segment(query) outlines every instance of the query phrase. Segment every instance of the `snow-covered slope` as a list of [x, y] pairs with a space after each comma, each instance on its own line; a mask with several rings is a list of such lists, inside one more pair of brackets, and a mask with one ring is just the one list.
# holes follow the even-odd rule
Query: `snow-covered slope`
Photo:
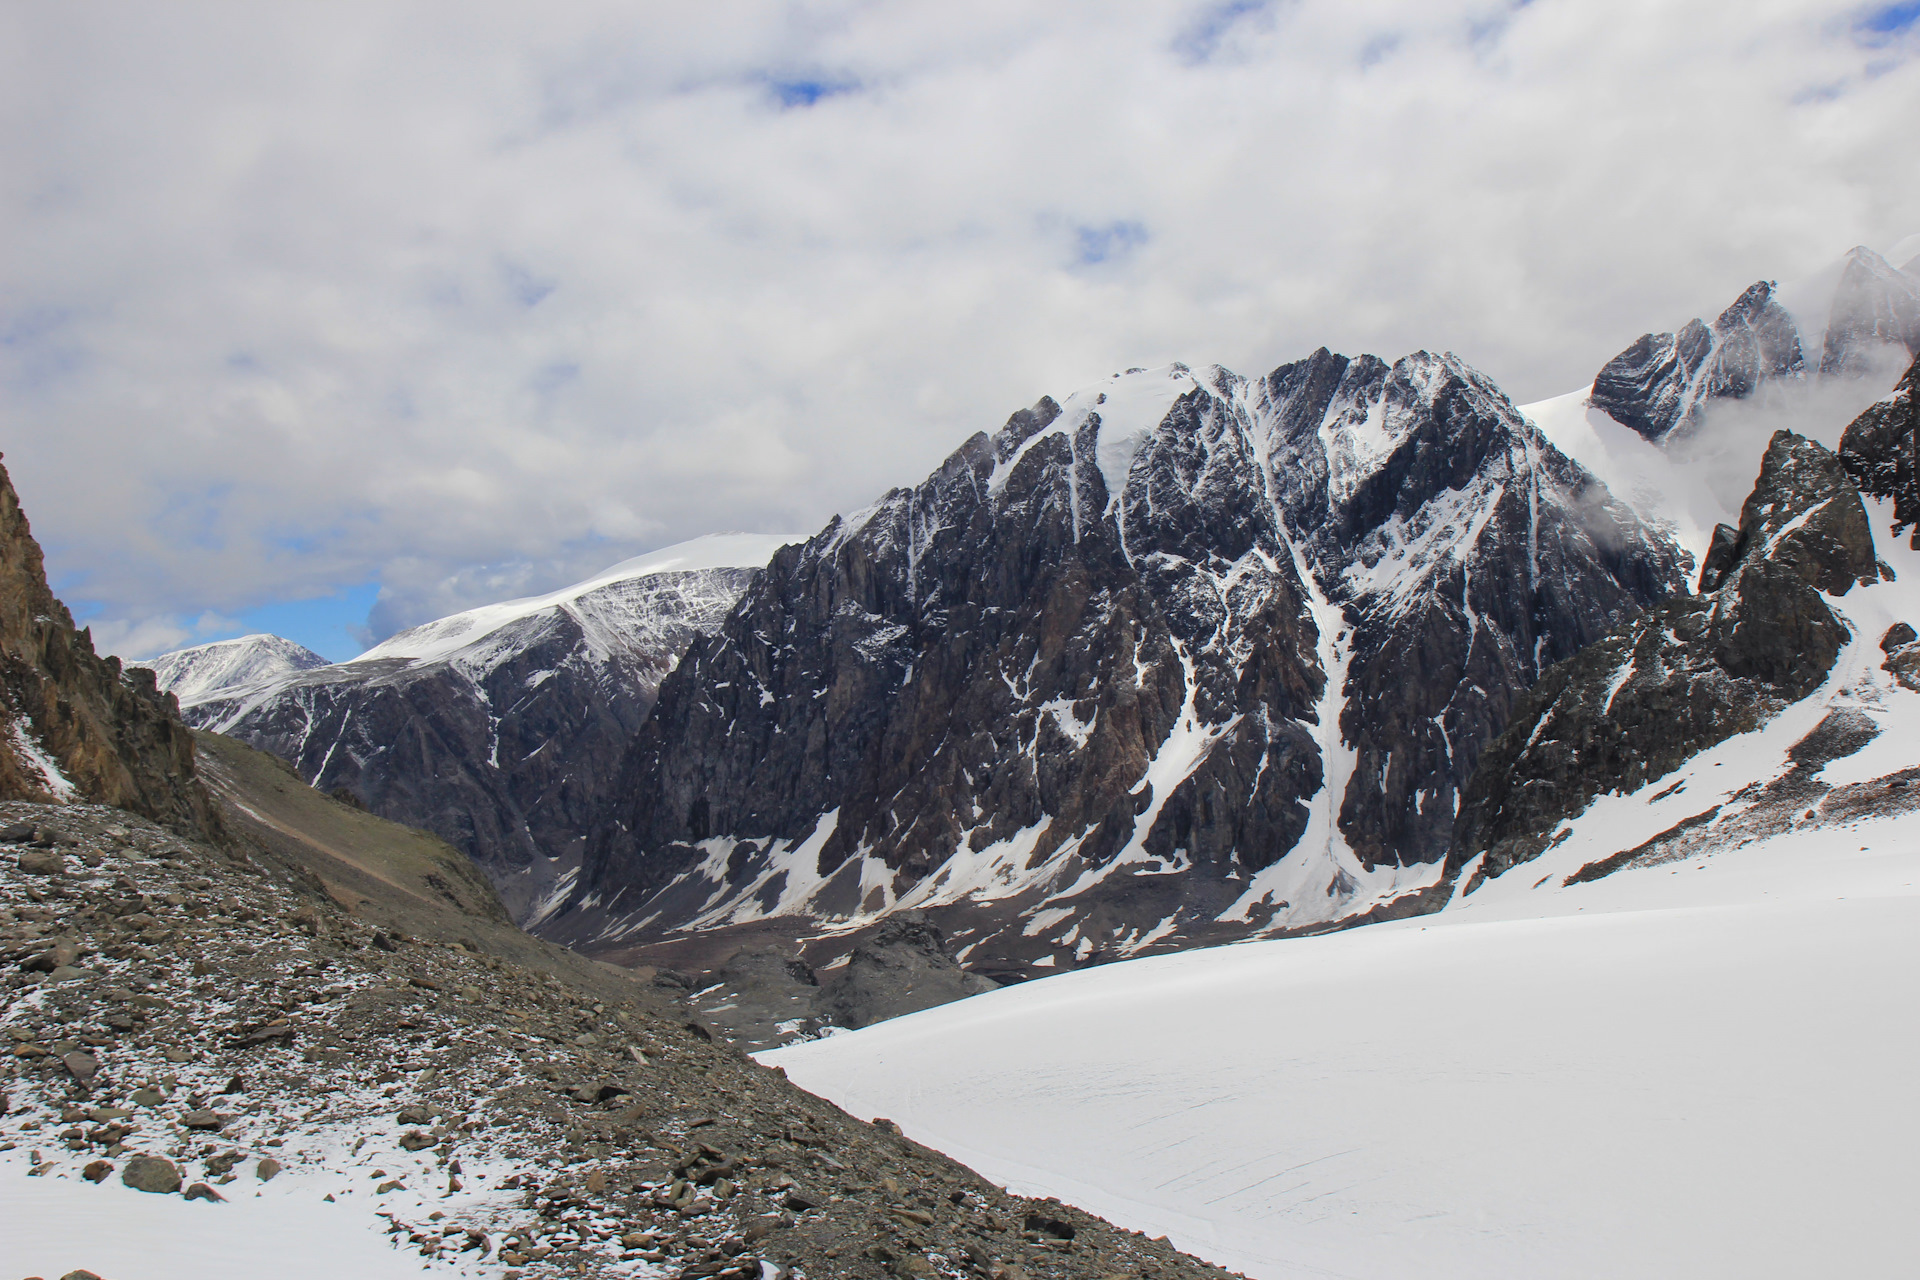
[[[656, 612], [643, 605], [644, 595], [619, 588], [644, 579], [725, 569], [754, 569], [765, 565], [780, 546], [804, 540], [804, 535], [765, 535], [732, 533], [708, 535], [623, 561], [583, 581], [551, 593], [479, 607], [397, 633], [352, 661], [371, 664], [398, 657], [417, 664], [448, 660], [462, 654], [479, 658], [483, 641], [506, 627], [563, 610], [578, 620], [589, 645], [601, 656], [632, 647], [657, 620]], [[499, 645], [484, 650], [491, 656], [497, 654]]]
[[194, 707], [248, 687], [278, 683], [301, 672], [329, 665], [326, 658], [290, 640], [270, 634], [256, 634], [176, 650], [140, 664], [154, 671], [160, 689], [174, 694], [183, 708]]
[[791, 537], [727, 534], [705, 537], [626, 561], [559, 592], [472, 609], [398, 634], [356, 659], [228, 690], [187, 710], [189, 720], [288, 759], [316, 788], [351, 791], [371, 812], [439, 834], [477, 859], [519, 919], [532, 916], [576, 865], [585, 831], [604, 806], [622, 754], [652, 705], [659, 684], [695, 638], [714, 630], [761, 567]]
[[1920, 1028], [1898, 1013], [1920, 1001], [1920, 848], [1891, 820], [1785, 835], [1743, 849], [1510, 900], [1501, 893], [1428, 917], [1310, 938], [1257, 942], [1113, 964], [989, 994], [765, 1056], [799, 1084], [862, 1116], [880, 1116], [1025, 1194], [1051, 1194], [1265, 1280], [1494, 1280], [1907, 1275], [1911, 1264], [1920, 1096], [1910, 1087]]

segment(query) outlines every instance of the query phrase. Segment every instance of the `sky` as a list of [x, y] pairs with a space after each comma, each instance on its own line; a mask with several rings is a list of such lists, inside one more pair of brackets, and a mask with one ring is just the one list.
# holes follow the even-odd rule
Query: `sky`
[[1181, 360], [1259, 374], [1323, 345], [1348, 354], [1454, 350], [1524, 402], [1577, 388], [1638, 334], [1718, 312], [1753, 280], [1810, 275], [1859, 243], [1887, 252], [1920, 229], [1911, 122], [1920, 118], [1920, 3], [1671, 0], [1104, 0], [770, 3], [128, 3], [50, 2], [0, 6], [0, 445], [60, 592], [104, 649], [134, 660], [185, 644], [269, 628], [341, 659], [401, 628], [480, 603], [552, 589], [635, 554], [708, 532], [810, 529], [925, 475], [970, 434], [1124, 368]]

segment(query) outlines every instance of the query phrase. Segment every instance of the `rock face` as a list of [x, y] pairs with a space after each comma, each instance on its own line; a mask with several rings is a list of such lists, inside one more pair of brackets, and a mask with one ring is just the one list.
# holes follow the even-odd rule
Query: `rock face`
[[871, 937], [854, 947], [845, 966], [823, 987], [815, 1008], [819, 1016], [833, 1026], [857, 1028], [996, 989], [998, 983], [964, 970], [950, 957], [943, 933], [920, 913], [907, 912], [888, 918]]
[[180, 649], [141, 664], [154, 672], [160, 690], [173, 694], [185, 713], [204, 703], [256, 685], [281, 682], [301, 672], [329, 666], [325, 657], [284, 638], [264, 633]]
[[1877, 347], [1902, 345], [1910, 356], [1920, 355], [1920, 277], [1892, 265], [1873, 251], [1858, 247], [1846, 258], [1821, 349], [1821, 373], [1831, 375], [1848, 375], [1862, 373]]
[[1579, 814], [1598, 794], [1631, 792], [1721, 741], [1753, 728], [1822, 685], [1851, 632], [1826, 601], [1883, 577], [1859, 493], [1836, 456], [1815, 442], [1782, 430], [1772, 438], [1737, 531], [1721, 525], [1702, 573], [1701, 594], [1667, 600], [1550, 671], [1521, 699], [1505, 731], [1487, 751], [1463, 801], [1448, 867], [1455, 875], [1475, 862], [1473, 877], [1497, 875], [1549, 848], [1560, 820]]
[[[1840, 445], [1840, 461], [1864, 493], [1893, 500], [1897, 533], [1910, 526], [1920, 526], [1920, 360], [1915, 361], [1891, 395], [1868, 409], [1847, 428]], [[1910, 545], [1920, 550], [1920, 527], [1915, 528]]]
[[156, 689], [152, 673], [95, 654], [89, 632], [75, 630], [69, 610], [50, 592], [42, 556], [6, 471], [0, 467], [0, 685], [4, 685], [4, 705], [0, 705], [0, 798], [61, 802], [84, 801], [128, 809], [186, 831], [214, 835], [220, 828], [212, 804], [194, 777], [193, 739], [168, 699]]
[[1207, 937], [1322, 926], [1418, 891], [1437, 880], [1460, 790], [1518, 694], [1544, 669], [1681, 585], [1676, 555], [1540, 435], [1489, 381], [1451, 356], [1351, 359], [1323, 351], [1254, 380], [1217, 368], [1131, 371], [1058, 404], [1048, 399], [968, 441], [931, 477], [779, 554], [715, 636], [694, 643], [637, 739], [578, 888], [544, 933], [601, 945], [784, 914], [825, 920], [923, 906], [954, 938], [967, 965], [1008, 976]]
[[1860, 377], [1878, 367], [1884, 349], [1895, 348], [1909, 357], [1920, 353], [1920, 278], [1892, 265], [1870, 249], [1858, 246], [1841, 262], [1833, 289], [1813, 314], [1794, 315], [1782, 304], [1776, 284], [1764, 280], [1750, 287], [1710, 325], [1696, 318], [1676, 332], [1645, 334], [1601, 369], [1590, 393], [1590, 403], [1650, 441], [1660, 442], [1694, 424], [1705, 407], [1716, 399], [1746, 399], [1769, 382], [1801, 378], [1811, 371], [1825, 377]]
[[1601, 369], [1592, 388], [1591, 403], [1651, 441], [1659, 441], [1687, 422], [1712, 398], [1745, 398], [1767, 379], [1799, 376], [1805, 363], [1794, 319], [1774, 298], [1775, 284], [1762, 281], [1750, 287], [1710, 326], [1696, 318], [1676, 333], [1646, 334]]
[[467, 853], [488, 875], [517, 919], [536, 915], [544, 898], [577, 867], [585, 833], [610, 800], [618, 762], [650, 709], [660, 681], [695, 637], [715, 628], [782, 538], [757, 535], [718, 535], [641, 557], [553, 595], [476, 609], [403, 632], [351, 662], [312, 669], [238, 688], [207, 688], [185, 712], [192, 724], [238, 738], [291, 762], [304, 780], [323, 791], [351, 793], [371, 813], [433, 832]]

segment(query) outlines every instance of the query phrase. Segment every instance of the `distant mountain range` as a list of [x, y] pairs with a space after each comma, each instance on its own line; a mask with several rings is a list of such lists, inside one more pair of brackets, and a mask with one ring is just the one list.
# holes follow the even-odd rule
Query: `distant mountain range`
[[[806, 538], [750, 540], [671, 568], [635, 562], [557, 595], [478, 610], [404, 633], [349, 664], [294, 670], [300, 656], [257, 642], [231, 654], [159, 661], [188, 718], [281, 754], [321, 788], [348, 788], [373, 811], [437, 831], [476, 856], [519, 916], [551, 938], [617, 959], [670, 962], [765, 948], [827, 966], [889, 914], [915, 909], [953, 941], [967, 967], [1006, 982], [1141, 953], [1248, 936], [1319, 930], [1437, 908], [1497, 864], [1639, 777], [1576, 767], [1526, 782], [1526, 805], [1480, 765], [1489, 751], [1517, 787], [1539, 763], [1502, 733], [1608, 645], [1634, 647], [1698, 585], [1731, 609], [1860, 487], [1920, 510], [1894, 396], [1843, 464], [1812, 439], [1766, 452], [1765, 499], [1748, 498], [1775, 413], [1836, 447], [1843, 427], [1920, 351], [1920, 280], [1863, 247], [1806, 285], [1754, 284], [1717, 318], [1645, 335], [1568, 397], [1518, 408], [1486, 377], [1452, 355], [1312, 356], [1253, 379], [1216, 367], [1131, 370], [971, 438], [929, 478]], [[1646, 710], [1614, 750], [1648, 770], [1752, 724]], [[1718, 650], [1644, 696], [1649, 710], [1705, 693], [1742, 661]], [[1761, 718], [1810, 695], [1799, 675], [1754, 693]], [[1655, 723], [1685, 749], [1651, 747]]]
[[258, 636], [166, 654], [151, 664], [191, 725], [224, 733], [285, 758], [321, 790], [349, 792], [371, 812], [434, 832], [468, 853], [494, 881], [509, 909], [524, 921], [577, 866], [586, 831], [605, 808], [620, 757], [649, 710], [658, 686], [692, 638], [717, 626], [782, 536], [712, 535], [616, 565], [592, 578], [551, 594], [477, 608], [401, 632], [350, 662], [333, 665], [278, 637]]

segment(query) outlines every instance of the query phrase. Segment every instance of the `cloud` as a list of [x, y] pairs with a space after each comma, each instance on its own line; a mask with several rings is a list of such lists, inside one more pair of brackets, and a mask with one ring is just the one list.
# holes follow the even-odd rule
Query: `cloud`
[[1325, 344], [1346, 352], [1453, 349], [1526, 401], [1578, 386], [1637, 334], [1720, 309], [1752, 280], [1810, 273], [1858, 242], [1884, 248], [1920, 227], [1920, 176], [1906, 160], [1920, 92], [1903, 6], [1460, 0], [1223, 4], [989, 0], [957, 10], [842, 2], [524, 5], [8, 6], [0, 27], [0, 442], [63, 590], [92, 603], [100, 634], [301, 599], [347, 599], [377, 581], [372, 635], [501, 595], [550, 589], [633, 553], [715, 529], [805, 529], [923, 475], [972, 431], [1122, 367], [1179, 359], [1259, 372]]

